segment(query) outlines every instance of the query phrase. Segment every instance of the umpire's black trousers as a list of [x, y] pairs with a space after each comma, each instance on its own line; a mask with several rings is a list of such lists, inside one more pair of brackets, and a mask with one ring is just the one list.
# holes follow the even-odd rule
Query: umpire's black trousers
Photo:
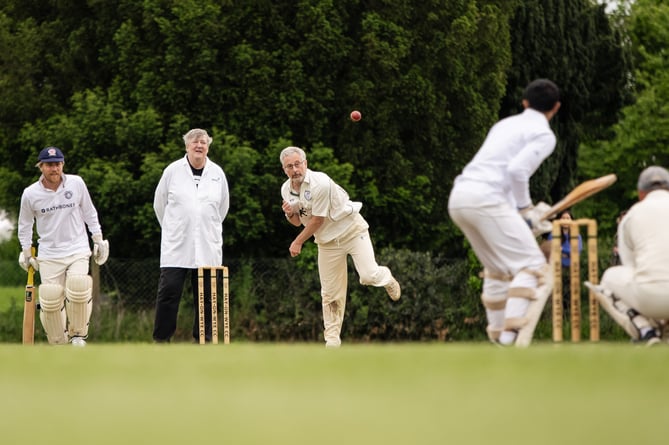
[[[191, 273], [191, 285], [193, 297], [193, 308], [194, 314], [192, 336], [195, 341], [199, 341], [198, 298], [198, 269], [192, 269], [171, 267], [161, 268], [157, 296], [153, 338], [154, 342], [169, 342], [176, 331], [177, 325], [178, 312], [187, 274]], [[205, 338], [207, 342], [211, 341], [212, 328], [211, 323], [211, 291], [209, 270], [204, 270], [205, 319]]]

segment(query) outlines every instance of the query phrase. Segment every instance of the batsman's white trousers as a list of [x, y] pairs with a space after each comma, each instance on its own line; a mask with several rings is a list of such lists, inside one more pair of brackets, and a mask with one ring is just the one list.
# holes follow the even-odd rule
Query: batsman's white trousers
[[387, 267], [377, 265], [374, 250], [366, 224], [359, 218], [344, 235], [327, 243], [318, 244], [318, 264], [324, 320], [324, 336], [327, 346], [337, 346], [341, 343], [340, 336], [347, 295], [347, 255], [351, 256], [361, 284], [371, 286], [380, 287], [390, 284], [393, 278], [391, 272]]
[[88, 275], [89, 271], [89, 263], [90, 253], [80, 253], [57, 259], [39, 259], [39, 269], [40, 279], [42, 284], [57, 284], [65, 288], [66, 280], [67, 275]]
[[616, 297], [621, 299], [626, 305], [636, 310], [643, 316], [657, 320], [665, 320], [669, 319], [669, 276], [666, 281], [659, 281], [641, 284], [636, 282], [634, 268], [622, 265], [608, 268], [604, 273], [601, 280], [601, 286], [611, 291]]
[[[474, 197], [465, 196], [451, 197], [449, 204], [449, 215], [465, 235], [477, 257], [487, 271], [496, 276], [513, 276], [507, 288], [538, 288], [538, 282], [534, 275], [519, 272], [525, 269], [540, 271], [546, 263], [546, 259], [529, 227], [516, 209], [507, 204], [473, 207]], [[504, 314], [505, 319], [524, 317], [529, 302], [527, 299], [511, 298], [507, 302]], [[494, 279], [484, 278], [484, 294], [488, 286], [486, 282]], [[497, 326], [500, 320], [487, 320]]]

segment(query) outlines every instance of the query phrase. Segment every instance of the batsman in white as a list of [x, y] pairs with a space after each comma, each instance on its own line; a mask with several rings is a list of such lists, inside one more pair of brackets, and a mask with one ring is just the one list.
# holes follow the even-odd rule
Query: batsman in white
[[[618, 253], [622, 264], [608, 268], [604, 273], [599, 286], [586, 282], [587, 286], [595, 290], [595, 295], [604, 310], [635, 340], [644, 340], [651, 344], [658, 342], [666, 322], [669, 318], [669, 232], [666, 227], [669, 216], [669, 173], [664, 167], [652, 166], [643, 170], [638, 179], [637, 186], [639, 202], [632, 206], [619, 223], [618, 232]], [[669, 340], [669, 332], [664, 332], [663, 339]]]
[[[89, 274], [89, 261], [91, 253], [86, 226], [92, 235], [94, 261], [100, 265], [105, 263], [109, 254], [109, 243], [103, 237], [96, 209], [93, 204], [86, 185], [80, 176], [63, 173], [64, 155], [58, 147], [46, 147], [39, 153], [37, 166], [42, 173], [38, 181], [27, 187], [22, 194], [18, 223], [18, 237], [22, 250], [18, 262], [25, 271], [31, 265], [40, 275], [41, 283], [38, 290], [40, 309], [40, 319], [50, 344], [65, 344], [69, 341], [76, 346], [85, 346], [92, 309], [92, 279]], [[38, 253], [36, 257], [32, 255], [33, 225], [35, 225], [38, 238]]]
[[339, 347], [341, 343], [340, 335], [343, 323], [347, 294], [347, 256], [351, 255], [361, 284], [385, 288], [391, 299], [396, 302], [401, 296], [401, 287], [388, 268], [377, 264], [366, 220], [360, 215], [361, 203], [351, 201], [347, 192], [326, 174], [308, 169], [305, 151], [298, 147], [286, 147], [280, 154], [280, 161], [283, 169], [288, 178], [281, 187], [282, 209], [287, 220], [296, 227], [303, 225], [303, 229], [291, 243], [289, 249], [290, 255], [294, 257], [300, 254], [304, 243], [313, 236], [318, 247], [318, 266], [321, 290], [325, 342], [327, 347]]
[[530, 177], [553, 151], [556, 144], [556, 138], [548, 123], [560, 109], [559, 89], [551, 80], [537, 79], [527, 84], [522, 97], [523, 113], [500, 120], [490, 130], [480, 149], [455, 180], [448, 204], [450, 218], [463, 232], [484, 268], [483, 288], [481, 298], [487, 314], [487, 333], [491, 341], [505, 345], [527, 346], [531, 340], [534, 329], [552, 287], [551, 278], [545, 257], [538, 245], [536, 237], [551, 230], [551, 223], [540, 218], [550, 207], [543, 202], [533, 206], [529, 188]]

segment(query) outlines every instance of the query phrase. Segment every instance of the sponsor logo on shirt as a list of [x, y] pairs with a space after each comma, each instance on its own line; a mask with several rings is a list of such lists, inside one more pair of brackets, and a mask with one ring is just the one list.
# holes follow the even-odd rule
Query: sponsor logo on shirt
[[76, 207], [74, 203], [71, 203], [67, 204], [61, 204], [54, 206], [46, 208], [41, 209], [41, 213], [44, 214], [59, 210]]

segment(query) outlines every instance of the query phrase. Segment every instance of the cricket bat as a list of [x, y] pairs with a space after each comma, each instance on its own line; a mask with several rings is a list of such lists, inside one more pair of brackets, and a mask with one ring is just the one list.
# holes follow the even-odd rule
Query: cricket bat
[[[34, 269], [31, 264], [28, 268], [28, 272], [27, 283], [25, 289], [23, 328], [23, 333], [22, 343], [25, 345], [30, 345], [34, 344], [35, 314], [36, 305], [34, 287]], [[33, 249], [33, 256], [34, 254], [34, 247]]]
[[542, 221], [554, 217], [562, 211], [609, 187], [617, 180], [617, 176], [614, 174], [609, 174], [595, 179], [587, 180], [578, 185], [561, 200], [555, 204], [542, 216]]

